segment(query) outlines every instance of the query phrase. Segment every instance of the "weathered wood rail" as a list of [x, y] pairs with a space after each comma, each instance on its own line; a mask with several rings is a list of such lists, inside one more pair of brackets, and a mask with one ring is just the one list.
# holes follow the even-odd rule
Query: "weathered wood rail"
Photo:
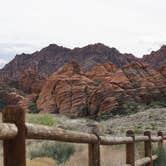
[[[152, 144], [157, 142], [159, 148], [163, 148], [163, 143], [165, 139], [166, 141], [166, 136], [160, 131], [157, 136], [152, 136], [149, 131], [144, 132], [144, 136], [135, 136], [134, 131], [127, 131], [126, 136], [124, 137], [99, 136], [97, 128], [92, 127], [91, 133], [86, 133], [70, 131], [65, 130], [58, 128], [54, 128], [40, 125], [36, 125], [25, 123], [25, 114], [24, 110], [16, 106], [10, 106], [3, 110], [3, 123], [0, 124], [0, 140], [3, 140], [4, 162], [4, 166], [26, 166], [26, 147], [25, 145], [26, 139], [52, 140], [74, 143], [79, 143], [88, 144], [89, 156], [89, 166], [100, 166], [100, 145], [113, 145], [126, 144], [126, 164], [123, 166], [153, 166], [153, 161], [157, 159], [157, 155], [152, 155]], [[145, 157], [139, 160], [135, 160], [135, 144], [138, 142], [144, 142]], [[110, 163], [111, 161], [111, 155], [110, 157]]]

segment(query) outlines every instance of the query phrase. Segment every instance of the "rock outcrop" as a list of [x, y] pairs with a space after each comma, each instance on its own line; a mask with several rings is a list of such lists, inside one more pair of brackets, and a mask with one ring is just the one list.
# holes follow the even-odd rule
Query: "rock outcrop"
[[51, 75], [48, 79], [41, 92], [37, 101], [38, 108], [42, 111], [48, 111], [50, 112], [67, 114], [79, 116], [92, 115], [96, 115], [104, 113], [109, 113], [114, 110], [118, 108], [123, 104], [129, 102], [134, 102], [148, 104], [159, 99], [162, 100], [166, 100], [166, 80], [164, 76], [160, 72], [153, 69], [147, 65], [143, 64], [139, 62], [134, 62], [130, 64], [122, 67], [121, 69], [117, 68], [112, 64], [108, 64], [98, 65], [94, 67], [89, 71], [85, 73], [83, 72], [77, 63], [67, 64], [59, 70]]
[[90, 103], [90, 108], [92, 114], [96, 113], [109, 112], [115, 109], [115, 108], [119, 108], [121, 105], [130, 102], [134, 102], [132, 101], [139, 103], [149, 104], [154, 101], [162, 100], [166, 100], [166, 80], [165, 78], [160, 72], [156, 71], [148, 66], [141, 63], [135, 62], [118, 69], [116, 72], [110, 73], [110, 76], [107, 76], [105, 80], [101, 82], [100, 89], [99, 87], [97, 91], [95, 91], [91, 98]]
[[116, 110], [119, 110], [123, 104], [130, 102], [149, 104], [154, 101], [166, 101], [166, 46], [162, 46], [160, 50], [153, 52], [149, 55], [145, 55], [142, 59], [137, 59], [131, 54], [123, 54], [114, 48], [110, 48], [100, 43], [81, 48], [69, 49], [52, 44], [38, 52], [31, 54], [26, 54], [18, 55], [8, 64], [4, 68], [0, 70], [0, 82], [6, 88], [0, 88], [0, 107], [9, 104], [18, 104], [28, 111], [30, 103], [38, 112], [38, 108], [42, 112], [46, 112], [59, 113], [80, 116], [96, 115], [104, 113], [109, 113]]
[[81, 48], [77, 48], [73, 49], [73, 50], [52, 44], [45, 48], [40, 51], [35, 52], [32, 54], [26, 54], [16, 55], [16, 57], [2, 69], [0, 71], [0, 80], [3, 80], [8, 78], [17, 80], [18, 79], [19, 79], [20, 72], [22, 72], [30, 68], [35, 71], [40, 75], [46, 77], [44, 76], [48, 76], [64, 65], [64, 64], [72, 62], [73, 60], [80, 64], [85, 71], [89, 70], [92, 67], [97, 64], [103, 63], [107, 63], [109, 62], [114, 64], [119, 67], [123, 65], [125, 65], [137, 59], [133, 55], [129, 54], [124, 54], [120, 53], [117, 49], [108, 47], [100, 43], [92, 45], [91, 45]]
[[166, 78], [166, 64], [162, 66], [161, 66], [158, 71]]
[[95, 88], [95, 86], [94, 82], [83, 75], [80, 66], [76, 63], [73, 62], [72, 64], [67, 64], [65, 65], [56, 72], [51, 75], [47, 80], [41, 92], [37, 101], [37, 105], [38, 107], [41, 111], [57, 113], [64, 113], [64, 114], [84, 116], [89, 114], [88, 105], [88, 99], [92, 92]]
[[145, 62], [151, 65], [155, 68], [159, 68], [161, 66], [166, 64], [166, 45], [163, 45], [160, 49], [156, 51], [152, 51], [149, 55], [144, 55], [142, 59], [140, 60], [145, 63]]

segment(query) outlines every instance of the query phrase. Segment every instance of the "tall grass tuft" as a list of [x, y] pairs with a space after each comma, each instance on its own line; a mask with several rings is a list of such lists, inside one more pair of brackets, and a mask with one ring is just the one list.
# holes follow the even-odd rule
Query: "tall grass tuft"
[[166, 166], [166, 148], [160, 148], [156, 150], [155, 153], [155, 155], [156, 153], [158, 157], [156, 161], [154, 161], [154, 166]]
[[75, 147], [73, 145], [64, 143], [47, 142], [44, 142], [41, 146], [36, 149], [31, 150], [30, 153], [30, 158], [32, 159], [46, 157], [54, 159], [57, 163], [58, 164], [64, 163], [69, 160], [69, 159], [73, 154], [75, 151]]

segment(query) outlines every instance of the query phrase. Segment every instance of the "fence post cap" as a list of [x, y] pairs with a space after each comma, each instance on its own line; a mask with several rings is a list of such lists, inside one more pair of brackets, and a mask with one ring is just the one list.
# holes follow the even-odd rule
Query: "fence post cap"
[[126, 132], [126, 136], [134, 136], [134, 134], [133, 130], [127, 130]]
[[95, 123], [88, 123], [87, 125], [89, 128], [89, 133], [91, 133], [99, 135], [100, 133], [99, 127], [99, 123], [97, 122], [93, 122]]
[[149, 136], [151, 136], [151, 131], [146, 131], [145, 130], [144, 135]]

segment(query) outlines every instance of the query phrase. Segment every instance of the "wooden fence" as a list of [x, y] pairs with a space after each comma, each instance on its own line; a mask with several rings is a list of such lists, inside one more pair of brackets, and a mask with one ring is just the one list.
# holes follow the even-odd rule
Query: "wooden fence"
[[[60, 141], [74, 143], [81, 143], [88, 144], [89, 158], [89, 166], [100, 166], [100, 145], [113, 145], [126, 144], [126, 164], [123, 166], [143, 166], [141, 165], [149, 166], [153, 166], [153, 162], [157, 159], [157, 155], [152, 155], [152, 143], [157, 142], [159, 147], [162, 148], [163, 146], [163, 142], [166, 138], [162, 132], [158, 132], [158, 136], [152, 136], [149, 131], [144, 132], [144, 136], [135, 136], [133, 131], [127, 131], [126, 136], [124, 137], [99, 136], [97, 128], [92, 127], [91, 133], [86, 133], [70, 131], [65, 130], [58, 128], [54, 128], [40, 125], [36, 125], [25, 123], [25, 114], [24, 110], [18, 107], [14, 106], [8, 106], [3, 112], [2, 118], [4, 122], [0, 124], [0, 140], [3, 140], [4, 162], [4, 166], [26, 166], [26, 139], [30, 139], [51, 140]], [[138, 142], [144, 142], [145, 157], [141, 159], [135, 161], [135, 144]], [[110, 157], [110, 163], [111, 161], [111, 155]]]

